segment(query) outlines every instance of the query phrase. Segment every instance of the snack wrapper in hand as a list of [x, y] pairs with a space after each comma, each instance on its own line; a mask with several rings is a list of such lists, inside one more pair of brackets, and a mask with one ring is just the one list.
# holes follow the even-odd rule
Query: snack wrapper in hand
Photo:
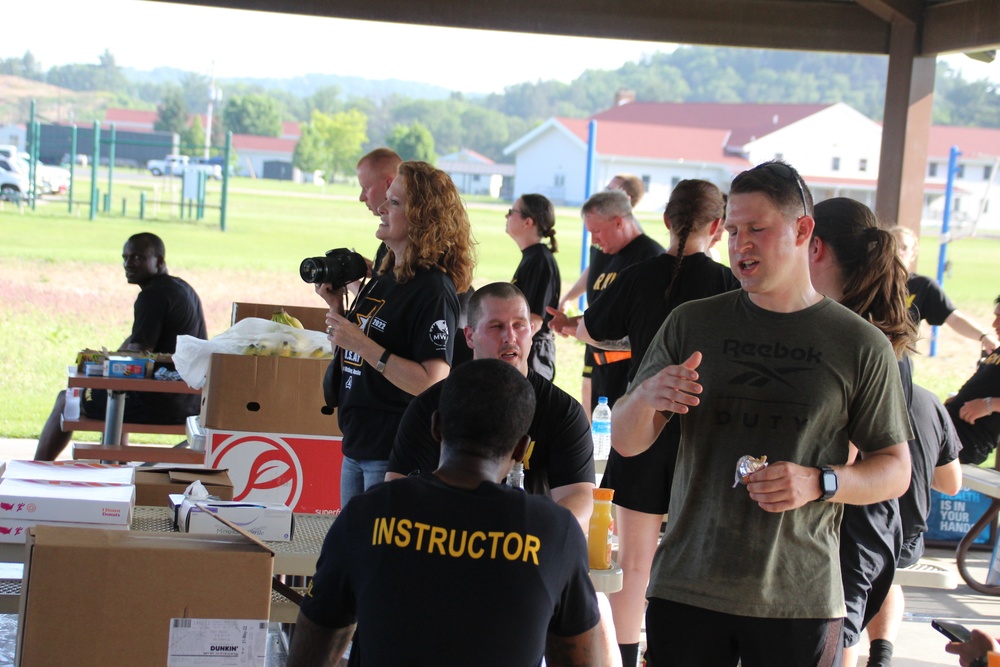
[[758, 458], [749, 455], [745, 455], [740, 458], [737, 463], [733, 488], [742, 483], [746, 485], [749, 475], [768, 466], [766, 455]]

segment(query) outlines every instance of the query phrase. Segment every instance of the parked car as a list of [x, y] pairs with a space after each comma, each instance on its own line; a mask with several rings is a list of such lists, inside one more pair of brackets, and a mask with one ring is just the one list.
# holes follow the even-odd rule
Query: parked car
[[188, 155], [167, 155], [163, 160], [151, 160], [147, 161], [147, 167], [154, 176], [168, 175], [179, 176], [189, 169], [205, 172], [209, 177], [222, 180], [222, 169], [220, 165], [214, 164], [202, 164], [192, 161]]
[[18, 201], [29, 192], [29, 181], [27, 172], [22, 172], [16, 162], [12, 162], [5, 158], [0, 158], [0, 199], [7, 201]]
[[[39, 160], [36, 164], [36, 193], [41, 194], [64, 194], [68, 191], [70, 180], [70, 172], [63, 168], [43, 164]], [[18, 162], [23, 173], [30, 174], [30, 167], [27, 158], [22, 154]]]

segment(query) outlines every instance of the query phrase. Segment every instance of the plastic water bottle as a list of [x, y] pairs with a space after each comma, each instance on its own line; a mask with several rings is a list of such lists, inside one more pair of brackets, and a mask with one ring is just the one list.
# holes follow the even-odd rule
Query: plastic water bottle
[[515, 462], [512, 467], [506, 478], [507, 485], [513, 488], [524, 489], [524, 466], [522, 462]]
[[611, 421], [612, 411], [608, 403], [607, 397], [601, 396], [592, 416], [592, 436], [594, 447], [594, 458], [600, 460], [606, 460], [610, 454], [611, 446]]
[[80, 416], [81, 388], [77, 387], [67, 388], [65, 395], [64, 419], [74, 421], [79, 420]]

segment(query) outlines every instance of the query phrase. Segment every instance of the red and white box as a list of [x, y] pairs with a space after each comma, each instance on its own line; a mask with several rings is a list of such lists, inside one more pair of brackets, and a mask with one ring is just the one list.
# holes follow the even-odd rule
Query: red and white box
[[9, 479], [29, 479], [54, 481], [97, 482], [128, 485], [134, 483], [134, 467], [125, 465], [103, 464], [98, 462], [76, 461], [35, 461], [13, 460], [1, 466], [0, 478]]
[[281, 503], [298, 513], [320, 514], [335, 513], [340, 510], [340, 476], [343, 457], [340, 436], [322, 436], [239, 431], [205, 428], [206, 462], [209, 467], [228, 470], [233, 486], [233, 501], [240, 502]]
[[85, 527], [100, 528], [106, 530], [129, 530], [130, 526], [123, 524], [92, 524], [58, 521], [20, 520], [0, 517], [0, 543], [25, 543], [29, 528], [42, 524], [46, 525], [64, 527]]
[[0, 483], [0, 519], [76, 522], [80, 523], [130, 525], [134, 503], [135, 489], [133, 485], [86, 482], [74, 482], [26, 479], [3, 479]]

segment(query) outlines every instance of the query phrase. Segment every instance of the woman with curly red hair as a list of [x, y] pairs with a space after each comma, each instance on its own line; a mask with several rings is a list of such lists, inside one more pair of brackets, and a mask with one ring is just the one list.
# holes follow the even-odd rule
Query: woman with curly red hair
[[470, 221], [457, 189], [447, 174], [425, 162], [403, 162], [378, 211], [381, 219], [375, 234], [389, 249], [369, 283], [360, 292], [346, 318], [340, 314], [337, 299], [320, 292], [332, 308], [327, 317], [329, 339], [338, 351], [334, 363], [341, 363], [341, 373], [328, 374], [327, 395], [336, 397], [339, 425], [343, 435], [344, 460], [341, 476], [341, 504], [384, 479], [387, 462], [400, 419], [411, 398], [448, 376], [456, 343], [460, 306], [458, 294], [469, 290], [475, 265]]

